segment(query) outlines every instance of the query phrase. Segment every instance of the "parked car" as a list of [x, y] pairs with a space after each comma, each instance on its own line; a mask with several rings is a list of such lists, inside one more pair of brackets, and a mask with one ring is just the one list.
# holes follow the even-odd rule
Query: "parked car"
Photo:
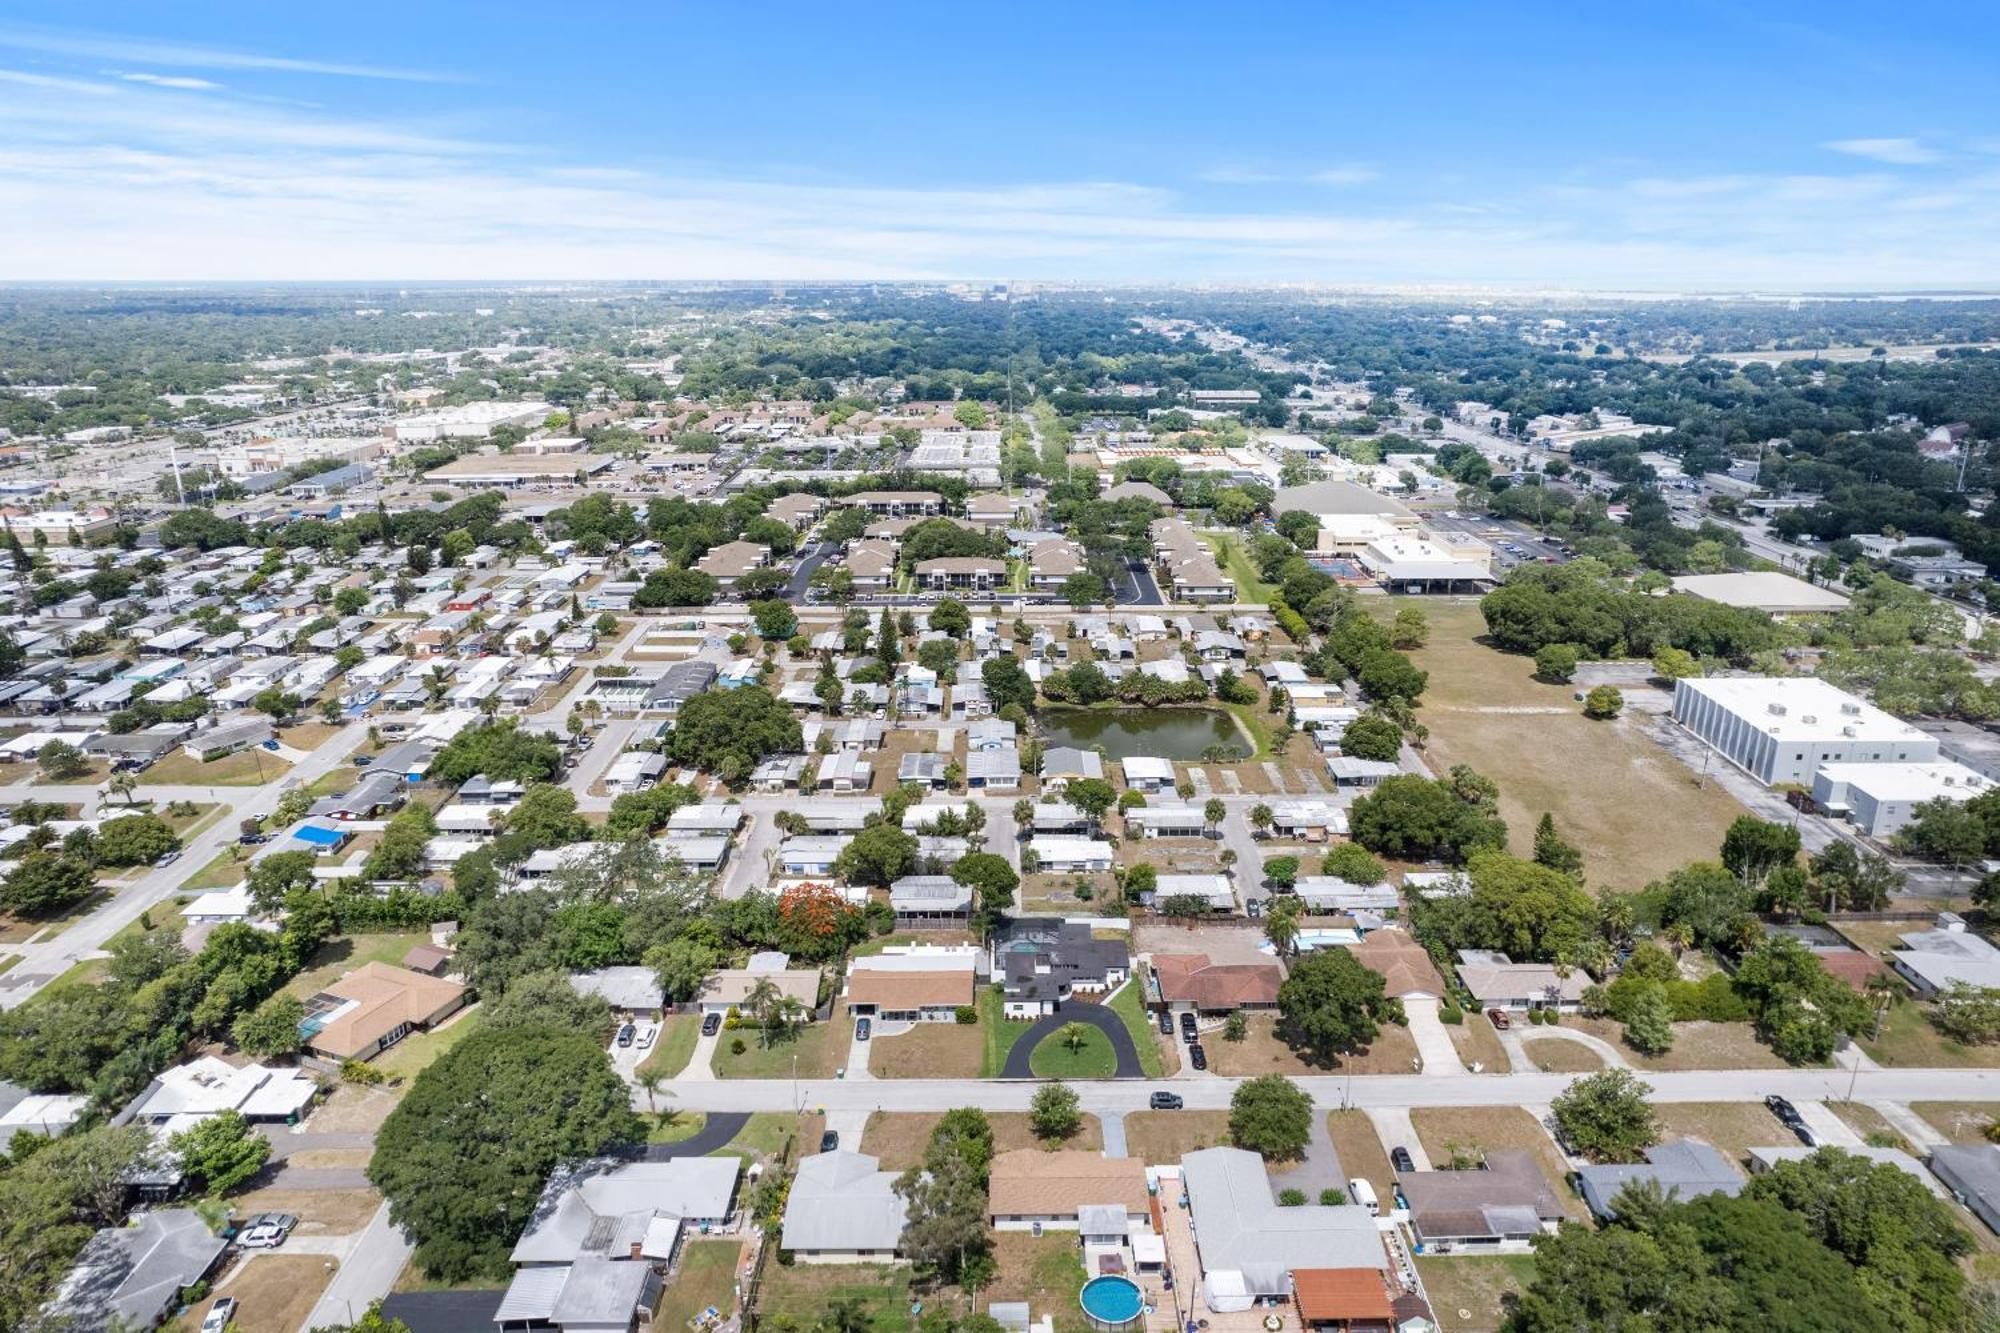
[[238, 1244], [245, 1248], [274, 1248], [282, 1244], [299, 1220], [296, 1215], [281, 1213], [263, 1213], [252, 1217], [238, 1238]]
[[1183, 1108], [1184, 1102], [1180, 1095], [1163, 1091], [1156, 1091], [1151, 1094], [1149, 1102], [1150, 1108], [1154, 1110], [1178, 1110]]
[[619, 1028], [616, 1041], [619, 1048], [632, 1046], [636, 1037], [636, 1025], [627, 1022]]
[[827, 1130], [821, 1136], [819, 1147], [820, 1153], [829, 1153], [837, 1150], [839, 1145], [839, 1135], [837, 1131]]
[[1164, 1035], [1172, 1035], [1173, 1029], [1172, 1013], [1163, 1010], [1158, 1017], [1158, 1024], [1160, 1032]]
[[1765, 1098], [1765, 1105], [1776, 1118], [1795, 1134], [1806, 1147], [1815, 1148], [1821, 1146], [1818, 1136], [1806, 1122], [1795, 1106], [1786, 1099], [1776, 1095], [1770, 1095]]
[[649, 1024], [640, 1031], [637, 1041], [638, 1048], [642, 1050], [651, 1048], [657, 1038], [659, 1029], [657, 1025]]
[[1512, 1021], [1506, 1011], [1496, 1008], [1487, 1010], [1487, 1015], [1493, 1027], [1498, 1030], [1509, 1030]]
[[1390, 1156], [1392, 1166], [1398, 1173], [1413, 1173], [1415, 1169], [1414, 1160], [1406, 1147], [1398, 1146], [1392, 1149]]
[[282, 748], [280, 742], [274, 738], [262, 742], [262, 748], [268, 751], [277, 752]]
[[1198, 1041], [1189, 1046], [1190, 1061], [1194, 1069], [1198, 1071], [1206, 1071], [1207, 1063], [1204, 1048]]
[[174, 850], [165, 853], [153, 862], [154, 868], [164, 868], [172, 865], [180, 859], [182, 854], [179, 850]]
[[353, 758], [353, 764], [358, 767], [366, 767], [373, 763], [373, 756], [369, 755], [358, 755]]
[[700, 1029], [700, 1035], [706, 1037], [715, 1035], [720, 1029], [722, 1022], [722, 1015], [712, 1012], [704, 1015]]
[[203, 1320], [200, 1327], [200, 1333], [222, 1333], [237, 1313], [238, 1303], [234, 1297], [226, 1296], [217, 1299]]
[[872, 1024], [870, 1018], [862, 1017], [857, 1020], [855, 1030], [855, 1040], [861, 1042], [867, 1042], [870, 1038], [872, 1030]]

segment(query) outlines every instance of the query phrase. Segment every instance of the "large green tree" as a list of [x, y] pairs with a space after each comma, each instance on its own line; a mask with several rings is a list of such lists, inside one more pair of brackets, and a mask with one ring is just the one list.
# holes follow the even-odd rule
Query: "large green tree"
[[803, 751], [802, 728], [792, 709], [760, 686], [749, 685], [730, 690], [713, 691], [695, 696], [680, 707], [668, 746], [674, 760], [713, 773], [734, 786], [746, 782], [757, 763], [771, 754]]
[[1625, 1069], [1608, 1069], [1576, 1079], [1550, 1103], [1554, 1118], [1572, 1150], [1594, 1162], [1636, 1162], [1645, 1148], [1658, 1141], [1658, 1126], [1648, 1098], [1652, 1088]]
[[1232, 1143], [1271, 1160], [1293, 1159], [1302, 1154], [1310, 1136], [1312, 1118], [1315, 1112], [1310, 1098], [1298, 1085], [1281, 1075], [1269, 1074], [1240, 1083], [1232, 1096], [1229, 1123]]
[[630, 1089], [613, 1071], [596, 1034], [537, 1028], [474, 1033], [423, 1071], [379, 1131], [368, 1175], [391, 1204], [391, 1218], [415, 1243], [415, 1261], [435, 1278], [451, 1281], [505, 1276], [508, 1253], [525, 1226], [550, 1174], [558, 1164], [596, 1156], [614, 1144], [642, 1138], [643, 1127], [630, 1108]]
[[1281, 1031], [1314, 1065], [1331, 1066], [1339, 1057], [1366, 1048], [1379, 1033], [1378, 1021], [1394, 1008], [1393, 1002], [1385, 998], [1383, 977], [1356, 960], [1346, 949], [1315, 950], [1293, 963], [1277, 994]]

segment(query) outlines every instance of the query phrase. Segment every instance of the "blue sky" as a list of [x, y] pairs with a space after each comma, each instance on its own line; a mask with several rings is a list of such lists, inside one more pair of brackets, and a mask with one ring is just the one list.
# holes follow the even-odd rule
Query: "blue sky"
[[1413, 5], [1006, 5], [348, 3], [341, 6], [14, 2], [0, 18], [0, 280], [791, 278], [878, 277], [1549, 287], [1625, 290], [2000, 288], [2000, 7], [1970, 4]]

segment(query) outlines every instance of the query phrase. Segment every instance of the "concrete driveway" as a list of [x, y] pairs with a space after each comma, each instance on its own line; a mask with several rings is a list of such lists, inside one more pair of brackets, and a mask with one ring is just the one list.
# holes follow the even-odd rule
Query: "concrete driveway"
[[1454, 1076], [1467, 1074], [1440, 1016], [1440, 1002], [1433, 998], [1411, 997], [1403, 1001], [1409, 1030], [1423, 1061], [1422, 1073], [1428, 1076]]

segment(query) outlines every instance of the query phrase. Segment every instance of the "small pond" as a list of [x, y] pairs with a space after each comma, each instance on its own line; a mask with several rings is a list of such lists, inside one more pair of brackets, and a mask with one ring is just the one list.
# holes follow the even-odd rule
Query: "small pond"
[[1227, 745], [1247, 756], [1253, 747], [1230, 713], [1216, 708], [1133, 708], [1101, 709], [1045, 708], [1040, 716], [1046, 747], [1074, 747], [1087, 750], [1101, 748], [1111, 761], [1137, 756], [1157, 756], [1179, 761], [1199, 761], [1212, 746]]

